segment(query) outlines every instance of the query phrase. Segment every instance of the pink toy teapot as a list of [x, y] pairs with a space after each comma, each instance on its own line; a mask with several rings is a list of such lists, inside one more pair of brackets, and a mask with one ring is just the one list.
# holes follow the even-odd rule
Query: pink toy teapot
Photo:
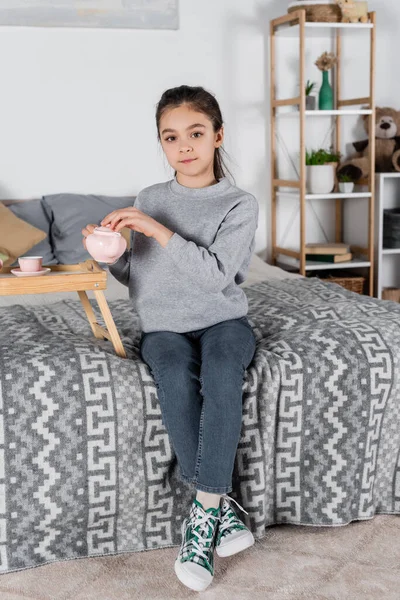
[[115, 262], [123, 254], [126, 249], [127, 245], [125, 238], [118, 232], [114, 232], [108, 227], [101, 227], [101, 226], [94, 229], [93, 233], [86, 237], [86, 247], [90, 255], [98, 262], [111, 263]]

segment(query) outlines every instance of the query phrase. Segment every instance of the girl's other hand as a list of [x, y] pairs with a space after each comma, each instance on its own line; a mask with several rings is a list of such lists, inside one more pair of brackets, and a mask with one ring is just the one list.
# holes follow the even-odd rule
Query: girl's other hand
[[134, 207], [126, 207], [128, 208], [116, 210], [110, 213], [101, 221], [101, 225], [108, 227], [113, 231], [119, 232], [122, 228], [126, 227], [130, 229], [141, 233], [148, 237], [156, 237], [161, 229], [165, 229], [163, 225], [145, 213]]
[[86, 250], [86, 237], [91, 234], [92, 234], [95, 228], [99, 226], [96, 224], [88, 224], [82, 231], [82, 235], [84, 236], [83, 241], [83, 245]]

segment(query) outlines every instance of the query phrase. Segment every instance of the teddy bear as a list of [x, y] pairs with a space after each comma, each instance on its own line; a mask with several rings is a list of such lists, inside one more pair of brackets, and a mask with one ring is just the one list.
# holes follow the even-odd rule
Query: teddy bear
[[[375, 132], [375, 172], [383, 172], [400, 171], [400, 112], [390, 107], [376, 107]], [[368, 177], [369, 173], [369, 139], [352, 143], [357, 153], [340, 164], [337, 170], [337, 175], [347, 175], [354, 181]], [[363, 115], [363, 124], [368, 135], [369, 133], [369, 115]]]
[[336, 0], [336, 2], [339, 6], [342, 12], [342, 22], [347, 23], [359, 23], [357, 22], [368, 23], [368, 2], [361, 0]]

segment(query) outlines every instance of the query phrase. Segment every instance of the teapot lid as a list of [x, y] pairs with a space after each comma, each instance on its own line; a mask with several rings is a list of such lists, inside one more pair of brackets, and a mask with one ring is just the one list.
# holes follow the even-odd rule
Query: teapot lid
[[94, 230], [95, 233], [113, 235], [119, 237], [121, 237], [121, 233], [113, 231], [108, 227], [98, 226], [100, 227], [96, 227]]

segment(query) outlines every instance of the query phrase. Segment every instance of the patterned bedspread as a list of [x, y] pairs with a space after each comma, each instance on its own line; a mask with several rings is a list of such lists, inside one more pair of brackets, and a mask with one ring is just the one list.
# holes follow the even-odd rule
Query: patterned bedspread
[[[41, 307], [0, 308], [0, 573], [60, 560], [180, 545], [180, 525], [193, 500], [194, 487], [180, 481], [177, 462], [161, 419], [154, 380], [139, 354], [139, 318], [126, 299], [109, 304], [130, 358], [117, 358], [109, 341], [95, 340], [78, 299]], [[263, 281], [245, 289], [249, 302], [248, 317], [257, 337], [257, 349], [243, 384], [243, 426], [234, 471], [232, 496], [250, 513], [241, 515], [259, 539], [271, 524], [290, 523], [317, 526], [343, 526], [354, 520], [369, 519], [378, 513], [400, 513], [400, 304], [360, 296], [336, 285], [312, 278]]]

